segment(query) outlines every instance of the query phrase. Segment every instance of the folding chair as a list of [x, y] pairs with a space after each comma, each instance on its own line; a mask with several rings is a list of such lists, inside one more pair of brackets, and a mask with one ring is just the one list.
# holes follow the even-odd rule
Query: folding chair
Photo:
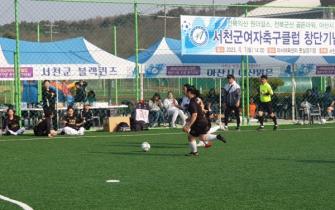
[[310, 124], [314, 124], [315, 119], [316, 120], [319, 120], [321, 125], [322, 123], [322, 117], [321, 108], [319, 104], [315, 105], [312, 105], [310, 109], [310, 115], [309, 119]]

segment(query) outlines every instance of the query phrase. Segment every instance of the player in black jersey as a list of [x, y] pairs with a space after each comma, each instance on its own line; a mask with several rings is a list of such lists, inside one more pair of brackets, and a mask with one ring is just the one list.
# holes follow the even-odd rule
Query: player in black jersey
[[188, 108], [188, 111], [190, 115], [190, 118], [187, 123], [183, 128], [184, 132], [188, 133], [188, 137], [189, 145], [191, 149], [191, 152], [187, 155], [192, 156], [197, 156], [199, 155], [197, 149], [196, 138], [199, 138], [199, 140], [204, 141], [208, 140], [210, 141], [216, 139], [221, 138], [218, 140], [224, 141], [223, 137], [222, 136], [211, 135], [207, 133], [210, 129], [210, 125], [207, 120], [203, 111], [198, 102], [198, 91], [193, 86], [189, 86], [187, 90], [187, 96], [189, 97], [190, 101]]
[[53, 122], [52, 117], [53, 119], [53, 113], [49, 111], [48, 110], [45, 114], [44, 119], [43, 119], [35, 126], [34, 131], [35, 136], [44, 136], [53, 137], [57, 136], [57, 131], [55, 131], [53, 126]]
[[2, 133], [5, 135], [20, 135], [24, 133], [25, 129], [20, 127], [20, 117], [16, 115], [14, 109], [10, 108], [7, 111], [6, 117], [4, 120], [2, 128]]
[[84, 132], [85, 130], [83, 126], [84, 122], [82, 119], [77, 117], [74, 113], [74, 109], [71, 107], [70, 106], [67, 110], [67, 114], [64, 118], [63, 123], [65, 124], [65, 128], [64, 126], [62, 134], [73, 135], [84, 135]]

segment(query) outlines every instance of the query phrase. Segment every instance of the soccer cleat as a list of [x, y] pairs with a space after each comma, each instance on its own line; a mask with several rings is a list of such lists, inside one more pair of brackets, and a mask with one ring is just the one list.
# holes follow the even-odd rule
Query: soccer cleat
[[191, 152], [185, 155], [186, 156], [199, 156], [199, 153], [197, 152]]
[[275, 132], [278, 128], [278, 125], [274, 125], [273, 129]]
[[217, 139], [223, 142], [223, 143], [227, 143], [227, 142], [223, 136], [219, 134], [218, 136], [217, 134]]
[[213, 144], [209, 142], [205, 144], [205, 148], [210, 148], [212, 145]]
[[224, 126], [224, 130], [228, 130], [227, 131], [229, 130], [228, 126]]
[[263, 131], [264, 130], [264, 126], [259, 126], [257, 129], [257, 131]]
[[236, 131], [240, 131], [240, 126], [238, 126], [237, 128], [236, 126]]

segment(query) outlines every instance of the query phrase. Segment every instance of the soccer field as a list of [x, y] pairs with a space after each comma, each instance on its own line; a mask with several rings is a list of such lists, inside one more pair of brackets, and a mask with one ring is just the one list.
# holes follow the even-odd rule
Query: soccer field
[[[83, 137], [67, 137], [61, 136], [54, 139], [36, 138], [28, 135], [17, 137], [0, 137], [0, 195], [25, 203], [35, 210], [66, 209], [224, 209], [333, 209], [335, 205], [335, 125], [330, 125], [316, 126], [282, 126], [280, 130], [273, 132], [269, 126], [265, 132], [257, 132], [252, 128], [246, 128], [239, 132], [234, 131], [222, 132], [228, 139], [229, 143], [216, 142], [210, 149], [200, 149], [200, 157], [184, 157], [189, 151], [185, 134], [176, 129], [156, 130], [139, 133], [110, 134], [102, 132], [93, 132]], [[21, 209], [9, 202], [0, 200], [0, 209]], [[141, 152], [140, 145], [144, 140], [150, 142], [152, 149], [147, 153]], [[120, 180], [120, 183], [107, 183], [106, 180]]]

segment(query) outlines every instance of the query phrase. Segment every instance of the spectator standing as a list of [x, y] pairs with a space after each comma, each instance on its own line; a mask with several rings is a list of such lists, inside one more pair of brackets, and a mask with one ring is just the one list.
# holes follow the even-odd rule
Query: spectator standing
[[236, 118], [237, 125], [236, 129], [240, 131], [240, 107], [241, 91], [240, 86], [236, 83], [234, 75], [228, 75], [227, 78], [228, 82], [223, 89], [223, 96], [224, 100], [225, 114], [224, 119], [225, 129], [228, 129], [228, 122], [229, 118], [233, 111]]
[[50, 112], [52, 113], [53, 118], [53, 124], [54, 128], [57, 128], [57, 117], [56, 104], [57, 96], [55, 90], [51, 88], [49, 80], [45, 80], [44, 82], [43, 80], [42, 95], [42, 104], [44, 112], [45, 115]]
[[249, 113], [251, 118], [255, 118], [256, 116], [256, 110], [257, 108], [256, 103], [255, 103], [253, 98], [251, 96], [250, 100], [249, 109]]
[[76, 89], [75, 101], [76, 103], [80, 103], [85, 102], [86, 98], [86, 92], [87, 82], [83, 80], [79, 80], [81, 81], [75, 83]]

